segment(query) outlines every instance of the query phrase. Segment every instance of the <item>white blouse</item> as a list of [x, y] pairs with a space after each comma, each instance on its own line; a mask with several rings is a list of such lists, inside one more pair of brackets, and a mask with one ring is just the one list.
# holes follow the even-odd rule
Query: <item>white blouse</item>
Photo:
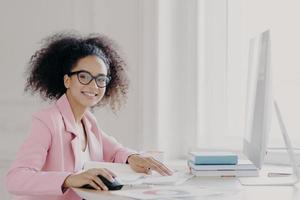
[[81, 169], [85, 168], [84, 167], [85, 162], [90, 161], [91, 161], [91, 159], [90, 155], [88, 141], [86, 147], [84, 151], [82, 151], [81, 147], [80, 150], [80, 157], [81, 165]]

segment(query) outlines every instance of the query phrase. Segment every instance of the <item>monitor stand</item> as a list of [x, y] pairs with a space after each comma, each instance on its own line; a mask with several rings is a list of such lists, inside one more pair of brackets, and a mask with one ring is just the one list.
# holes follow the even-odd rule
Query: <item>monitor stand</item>
[[239, 178], [239, 180], [242, 185], [249, 186], [289, 186], [294, 185], [299, 182], [300, 178], [298, 177], [300, 176], [298, 167], [294, 154], [290, 139], [287, 133], [287, 131], [283, 121], [282, 118], [280, 111], [276, 102], [274, 100], [274, 104], [276, 113], [284, 141], [288, 154], [292, 168], [293, 173], [289, 176], [283, 177], [264, 177], [266, 176], [261, 177], [257, 177]]

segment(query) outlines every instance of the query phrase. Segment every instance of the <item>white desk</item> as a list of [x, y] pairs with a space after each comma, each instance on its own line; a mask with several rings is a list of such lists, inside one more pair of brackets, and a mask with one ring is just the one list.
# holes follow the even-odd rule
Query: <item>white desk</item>
[[[190, 200], [188, 199], [196, 200], [204, 199], [215, 200], [254, 200], [300, 200], [300, 185], [294, 186], [245, 186], [241, 186], [237, 178], [219, 178], [211, 177], [213, 178], [194, 177], [183, 184], [186, 185], [195, 185], [200, 190], [204, 188], [208, 188], [212, 189], [216, 192], [210, 196], [204, 195], [195, 197], [183, 198], [182, 199]], [[87, 200], [105, 199], [110, 200], [118, 200], [131, 199], [129, 198], [110, 194], [110, 192], [105, 192], [88, 190], [84, 189], [75, 189], [76, 192], [83, 198]], [[172, 163], [173, 168], [180, 170], [188, 170], [184, 161], [177, 161]], [[276, 167], [273, 169], [282, 168], [280, 167]], [[287, 170], [285, 166], [284, 168], [285, 172]], [[270, 166], [267, 167], [269, 170]]]

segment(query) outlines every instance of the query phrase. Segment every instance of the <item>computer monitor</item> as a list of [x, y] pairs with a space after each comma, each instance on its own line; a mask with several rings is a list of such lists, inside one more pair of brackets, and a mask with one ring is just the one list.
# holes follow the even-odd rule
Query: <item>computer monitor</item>
[[246, 106], [246, 112], [245, 135], [243, 145], [244, 154], [260, 169], [261, 168], [265, 157], [268, 137], [270, 131], [272, 104], [271, 79], [270, 56], [270, 31], [265, 31], [250, 40], [249, 48], [248, 67], [247, 93]]
[[271, 68], [270, 62], [271, 54], [271, 46], [270, 31], [268, 30], [258, 35], [250, 40], [249, 49], [248, 72], [247, 94], [246, 113], [246, 118], [245, 133], [243, 151], [250, 161], [251, 161], [255, 164], [257, 168], [261, 169], [262, 167], [267, 150], [267, 145], [270, 129], [273, 104], [275, 109], [277, 118], [280, 126], [281, 131], [288, 153], [292, 165], [293, 173], [290, 177], [261, 177], [241, 178], [239, 179], [242, 185], [253, 185], [257, 186], [264, 185], [292, 185], [299, 182], [299, 171], [294, 156], [290, 140], [287, 133], [280, 111], [276, 102], [273, 101], [272, 93]]

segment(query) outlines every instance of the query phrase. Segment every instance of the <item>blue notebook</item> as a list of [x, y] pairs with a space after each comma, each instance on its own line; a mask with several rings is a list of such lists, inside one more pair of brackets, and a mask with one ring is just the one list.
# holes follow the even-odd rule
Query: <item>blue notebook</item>
[[258, 170], [256, 166], [249, 160], [246, 159], [244, 160], [239, 159], [237, 164], [235, 165], [229, 164], [231, 165], [226, 164], [226, 165], [221, 164], [215, 165], [195, 165], [192, 161], [188, 161], [188, 166], [192, 169], [196, 170], [197, 171], [210, 171], [231, 170], [247, 170], [245, 171], [254, 170]]
[[237, 164], [238, 160], [238, 156], [236, 154], [229, 152], [213, 152], [207, 151], [209, 152], [203, 151], [199, 151], [195, 152], [190, 152], [189, 155], [189, 160], [193, 163], [197, 165], [233, 165]]

